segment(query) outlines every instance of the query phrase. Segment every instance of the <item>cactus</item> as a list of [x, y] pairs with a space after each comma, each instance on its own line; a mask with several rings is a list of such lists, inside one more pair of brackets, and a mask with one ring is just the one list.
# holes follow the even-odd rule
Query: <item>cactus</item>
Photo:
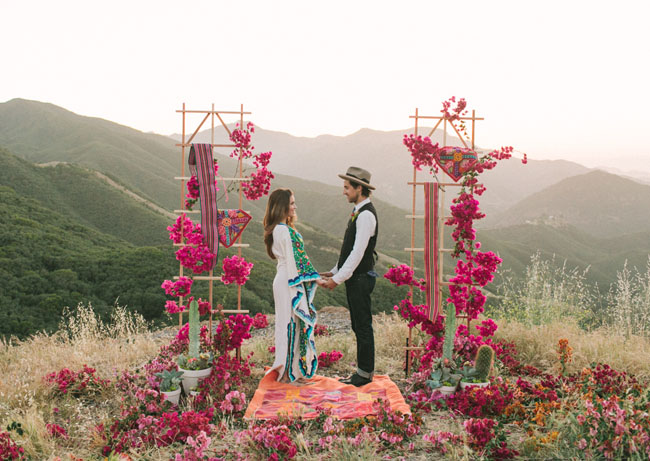
[[189, 314], [189, 352], [188, 354], [189, 358], [198, 358], [199, 354], [199, 320], [198, 303], [195, 299], [190, 303]]
[[456, 330], [456, 316], [455, 307], [452, 303], [448, 303], [445, 312], [445, 334], [443, 346], [443, 352], [442, 357], [451, 360], [452, 358], [453, 348]]
[[475, 367], [478, 380], [479, 379], [483, 382], [487, 382], [491, 370], [494, 362], [494, 351], [492, 347], [485, 344], [480, 346], [477, 352], [475, 360]]

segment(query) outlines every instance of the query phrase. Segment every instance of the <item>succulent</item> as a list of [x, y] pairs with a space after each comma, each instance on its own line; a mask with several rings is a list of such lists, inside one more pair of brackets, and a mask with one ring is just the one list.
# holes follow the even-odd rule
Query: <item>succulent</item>
[[460, 380], [462, 375], [458, 371], [454, 361], [442, 357], [434, 362], [433, 370], [430, 376], [430, 379], [425, 382], [431, 389], [436, 389], [442, 386], [456, 386]]
[[163, 392], [168, 392], [176, 390], [179, 387], [183, 373], [183, 372], [176, 370], [165, 370], [161, 372], [154, 374], [161, 379], [160, 390]]
[[478, 378], [483, 382], [488, 382], [488, 377], [492, 369], [494, 361], [494, 351], [492, 347], [485, 344], [480, 346], [477, 352], [475, 360], [475, 366], [477, 378]]

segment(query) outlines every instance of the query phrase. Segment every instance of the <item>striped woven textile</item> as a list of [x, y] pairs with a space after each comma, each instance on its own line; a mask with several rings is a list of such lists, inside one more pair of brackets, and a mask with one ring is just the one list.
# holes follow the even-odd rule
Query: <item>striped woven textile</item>
[[439, 218], [438, 214], [439, 206], [439, 192], [437, 183], [428, 182], [424, 185], [425, 197], [425, 230], [424, 249], [425, 269], [426, 291], [426, 303], [428, 307], [428, 313], [429, 319], [435, 322], [440, 312], [440, 293], [438, 288], [439, 264]]
[[211, 144], [192, 144], [191, 147], [188, 160], [190, 172], [197, 177], [199, 187], [199, 191], [201, 214], [201, 229], [203, 237], [203, 241], [215, 256], [210, 266], [206, 267], [206, 270], [212, 270], [218, 258], [219, 243], [218, 228], [217, 190], [215, 182], [214, 162]]

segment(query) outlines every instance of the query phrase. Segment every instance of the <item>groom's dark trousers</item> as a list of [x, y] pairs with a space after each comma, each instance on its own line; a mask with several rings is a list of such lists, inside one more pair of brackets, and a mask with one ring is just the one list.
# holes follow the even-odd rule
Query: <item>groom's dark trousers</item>
[[375, 361], [374, 332], [373, 332], [371, 308], [371, 294], [375, 286], [376, 278], [365, 273], [353, 276], [345, 282], [348, 305], [350, 309], [351, 325], [357, 341], [357, 365], [358, 371], [366, 372], [370, 375], [362, 377], [371, 377], [374, 371]]

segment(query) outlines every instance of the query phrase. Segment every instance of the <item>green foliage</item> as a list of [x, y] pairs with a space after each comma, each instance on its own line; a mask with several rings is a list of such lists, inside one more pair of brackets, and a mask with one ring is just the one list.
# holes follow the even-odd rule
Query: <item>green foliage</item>
[[494, 363], [494, 351], [492, 347], [488, 345], [484, 344], [478, 348], [476, 355], [475, 362], [474, 367], [475, 365], [476, 377], [482, 382], [486, 382], [491, 371]]
[[442, 386], [456, 386], [462, 377], [462, 375], [456, 366], [456, 363], [452, 360], [444, 358], [440, 358], [433, 362], [432, 372], [429, 379], [425, 382], [431, 389], [436, 389]]
[[165, 370], [161, 372], [154, 374], [161, 379], [160, 388], [161, 392], [169, 392], [174, 391], [178, 389], [181, 382], [181, 377], [183, 376], [183, 372], [176, 370]]

